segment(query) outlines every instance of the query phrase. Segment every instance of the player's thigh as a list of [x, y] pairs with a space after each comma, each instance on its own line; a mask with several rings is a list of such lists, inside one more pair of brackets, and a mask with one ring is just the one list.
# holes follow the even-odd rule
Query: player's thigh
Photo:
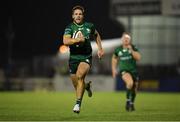
[[126, 72], [125, 72], [121, 74], [122, 76], [123, 81], [127, 84], [133, 85], [133, 79], [130, 73]]
[[90, 68], [90, 65], [88, 63], [84, 62], [80, 62], [80, 63], [77, 69], [76, 75], [77, 77], [84, 78], [86, 74], [87, 74]]

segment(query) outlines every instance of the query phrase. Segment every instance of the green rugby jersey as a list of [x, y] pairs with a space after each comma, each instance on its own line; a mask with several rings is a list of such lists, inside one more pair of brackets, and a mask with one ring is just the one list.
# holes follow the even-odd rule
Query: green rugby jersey
[[[128, 49], [123, 49], [123, 47], [121, 46], [119, 47], [117, 47], [114, 52], [114, 55], [118, 57], [119, 59], [118, 65], [120, 70], [120, 72], [125, 71], [133, 72], [135, 73], [137, 72], [136, 61], [133, 57], [131, 51]], [[133, 45], [132, 47], [134, 51], [138, 51], [138, 49]]]
[[76, 43], [69, 46], [70, 50], [70, 55], [90, 55], [92, 52], [91, 41], [94, 40], [95, 32], [95, 28], [93, 24], [92, 23], [84, 22], [84, 23], [80, 25], [73, 23], [69, 24], [66, 28], [64, 34], [65, 35], [71, 35], [71, 38], [77, 38], [79, 33], [82, 33], [85, 38], [85, 42]]

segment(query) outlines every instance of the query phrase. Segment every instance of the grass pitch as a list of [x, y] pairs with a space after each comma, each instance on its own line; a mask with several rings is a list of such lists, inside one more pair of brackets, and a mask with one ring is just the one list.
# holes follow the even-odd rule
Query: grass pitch
[[125, 112], [125, 92], [95, 92], [92, 98], [87, 97], [87, 95], [85, 92], [84, 99], [82, 105], [81, 114], [76, 114], [71, 111], [73, 107], [75, 102], [75, 93], [69, 92], [0, 92], [0, 121], [133, 121], [180, 121], [180, 93], [152, 93], [139, 92], [137, 96], [136, 103], [136, 111], [132, 112]]

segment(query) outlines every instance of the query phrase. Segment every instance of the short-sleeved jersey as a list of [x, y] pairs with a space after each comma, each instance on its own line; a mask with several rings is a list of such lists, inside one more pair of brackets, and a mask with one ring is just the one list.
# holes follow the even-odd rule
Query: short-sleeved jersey
[[69, 24], [66, 28], [64, 34], [65, 35], [70, 35], [72, 39], [73, 38], [77, 38], [79, 33], [83, 34], [83, 35], [85, 38], [85, 42], [77, 43], [73, 44], [69, 46], [70, 50], [70, 55], [90, 55], [92, 52], [91, 41], [94, 40], [95, 32], [95, 28], [93, 24], [92, 23], [84, 22], [83, 24], [79, 25], [78, 25], [74, 23]]
[[[118, 67], [119, 65], [120, 72], [125, 71], [127, 71], [133, 73], [137, 73], [137, 71], [136, 60], [133, 58], [132, 53], [129, 49], [126, 49], [121, 46], [119, 47], [117, 47], [114, 52], [114, 55], [119, 58]], [[134, 51], [138, 51], [137, 47], [136, 47], [133, 45], [132, 47]]]

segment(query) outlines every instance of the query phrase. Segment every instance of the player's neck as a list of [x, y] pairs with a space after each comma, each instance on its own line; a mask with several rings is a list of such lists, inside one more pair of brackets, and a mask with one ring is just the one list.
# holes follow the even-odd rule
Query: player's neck
[[122, 45], [123, 48], [128, 48], [128, 45]]
[[83, 26], [83, 22], [79, 23], [73, 22], [76, 26], [81, 27]]

